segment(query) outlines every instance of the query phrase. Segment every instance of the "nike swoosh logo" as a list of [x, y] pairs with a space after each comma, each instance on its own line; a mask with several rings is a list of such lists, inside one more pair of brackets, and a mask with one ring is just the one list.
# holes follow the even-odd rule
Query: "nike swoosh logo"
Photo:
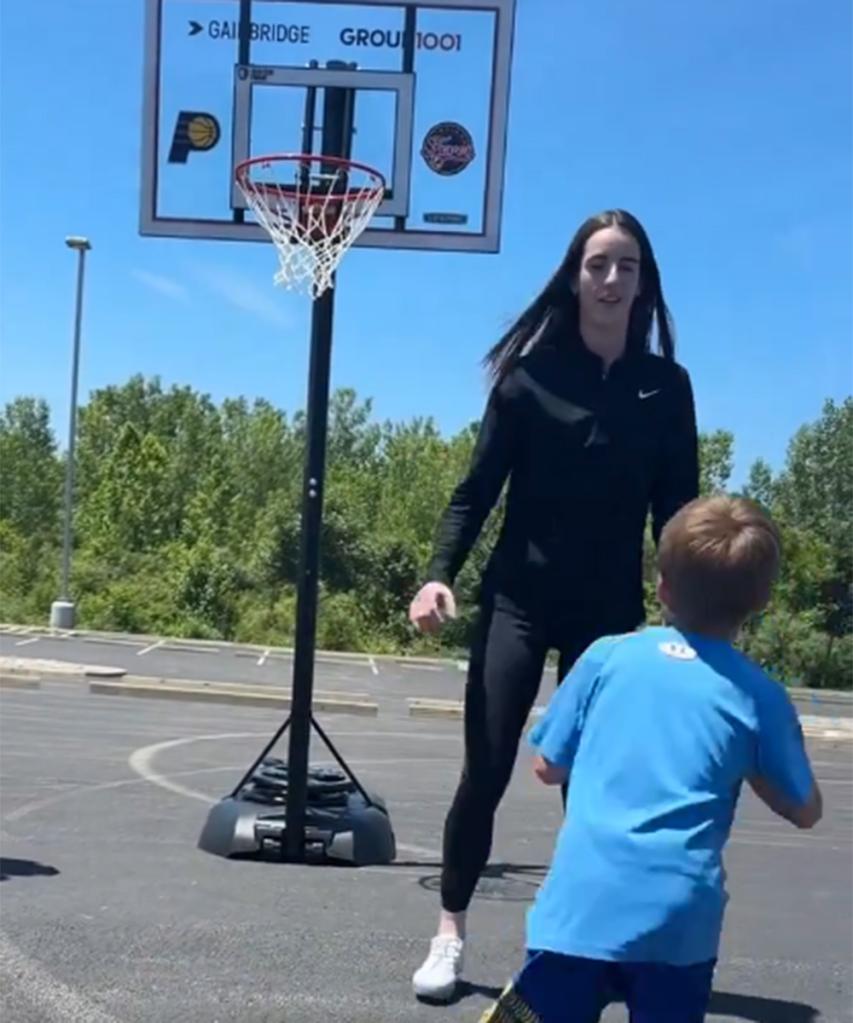
[[638, 396], [640, 400], [644, 400], [660, 392], [660, 389], [657, 389], [649, 391], [643, 391], [642, 389], [638, 391]]

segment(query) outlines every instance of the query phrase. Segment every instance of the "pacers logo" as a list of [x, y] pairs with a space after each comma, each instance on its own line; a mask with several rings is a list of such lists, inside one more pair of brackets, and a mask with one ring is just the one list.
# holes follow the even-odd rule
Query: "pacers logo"
[[208, 113], [193, 111], [179, 111], [168, 158], [169, 163], [186, 163], [190, 151], [207, 151], [215, 147], [221, 137], [221, 130], [217, 118]]
[[421, 154], [428, 167], [437, 174], [447, 176], [458, 174], [470, 164], [475, 156], [473, 140], [466, 128], [455, 122], [443, 122], [434, 126], [427, 132], [422, 145]]

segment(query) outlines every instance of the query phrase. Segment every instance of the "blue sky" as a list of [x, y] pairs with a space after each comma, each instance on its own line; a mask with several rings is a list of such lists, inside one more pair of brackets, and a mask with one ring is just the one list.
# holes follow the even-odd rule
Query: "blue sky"
[[[655, 245], [679, 336], [679, 356], [694, 380], [700, 429], [728, 428], [737, 435], [737, 478], [759, 454], [780, 466], [788, 439], [800, 424], [817, 416], [825, 398], [851, 394], [853, 323], [851, 13], [849, 4], [806, 0], [650, 0], [521, 0], [516, 24], [502, 249], [498, 256], [366, 251], [349, 253], [338, 281], [333, 383], [372, 397], [380, 418], [432, 415], [449, 432], [479, 416], [486, 391], [478, 360], [500, 331], [543, 285], [581, 219], [603, 207], [624, 206], [643, 219]], [[66, 233], [86, 233], [93, 241], [86, 292], [80, 395], [140, 372], [223, 396], [262, 396], [291, 411], [303, 404], [306, 379], [309, 311], [306, 299], [272, 288], [273, 253], [267, 246], [141, 238], [137, 233], [142, 75], [142, 6], [140, 0], [44, 0], [36, 7], [4, 3], [0, 28], [2, 88], [0, 326], [0, 400], [31, 393], [49, 400], [60, 437], [65, 435], [75, 258], [62, 244]], [[453, 72], [437, 88], [454, 89]]]

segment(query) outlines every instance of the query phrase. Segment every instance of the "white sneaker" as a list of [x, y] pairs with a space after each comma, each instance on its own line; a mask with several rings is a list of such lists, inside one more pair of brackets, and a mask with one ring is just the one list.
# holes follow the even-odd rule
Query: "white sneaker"
[[438, 935], [432, 939], [429, 954], [420, 968], [414, 973], [412, 981], [415, 996], [440, 1001], [447, 1001], [451, 999], [461, 976], [463, 965], [463, 943], [461, 939], [450, 936]]

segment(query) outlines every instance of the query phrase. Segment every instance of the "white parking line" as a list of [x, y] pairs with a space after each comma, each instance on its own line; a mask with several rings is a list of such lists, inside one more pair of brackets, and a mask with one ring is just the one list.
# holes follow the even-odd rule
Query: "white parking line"
[[271, 652], [271, 648], [267, 648], [260, 657], [257, 661], [257, 666], [263, 666], [265, 663], [267, 658]]
[[39, 640], [42, 638], [37, 636], [15, 642], [16, 647], [24, 646], [39, 642]]
[[375, 660], [371, 655], [368, 659], [369, 665], [373, 674], [377, 675], [380, 673]]
[[142, 656], [157, 649], [158, 648], [164, 645], [165, 641], [161, 639], [150, 645], [145, 647], [137, 652], [137, 656]]

